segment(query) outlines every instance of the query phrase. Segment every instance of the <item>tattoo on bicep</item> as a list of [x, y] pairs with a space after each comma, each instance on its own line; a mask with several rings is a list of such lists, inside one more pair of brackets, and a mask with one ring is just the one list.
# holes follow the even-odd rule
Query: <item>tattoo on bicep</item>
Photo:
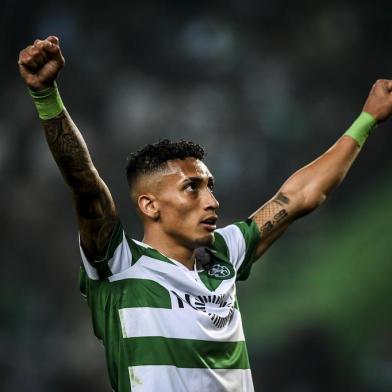
[[259, 227], [264, 235], [270, 233], [276, 225], [280, 223], [285, 220], [288, 216], [287, 210], [284, 207], [290, 203], [289, 198], [282, 193], [278, 193], [275, 198], [274, 198], [255, 213], [252, 218], [256, 223]]
[[255, 219], [261, 229], [262, 233], [266, 234], [272, 231], [273, 227], [274, 227], [272, 222], [270, 221], [268, 221], [262, 225], [259, 224], [257, 218]]
[[80, 227], [80, 231], [83, 247], [86, 252], [91, 260], [95, 260], [104, 258], [110, 238], [112, 234], [114, 228], [117, 222], [117, 218], [111, 219], [91, 225], [83, 226], [82, 224]]

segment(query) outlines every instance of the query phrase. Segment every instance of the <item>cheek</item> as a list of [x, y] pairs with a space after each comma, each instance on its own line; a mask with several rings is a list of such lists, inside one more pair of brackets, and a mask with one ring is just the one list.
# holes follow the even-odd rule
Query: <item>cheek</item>
[[197, 209], [195, 203], [189, 202], [189, 200], [184, 200], [180, 197], [173, 197], [162, 200], [160, 208], [161, 212], [161, 218], [163, 222], [171, 222], [175, 221], [176, 225], [181, 225], [192, 218], [195, 213]]

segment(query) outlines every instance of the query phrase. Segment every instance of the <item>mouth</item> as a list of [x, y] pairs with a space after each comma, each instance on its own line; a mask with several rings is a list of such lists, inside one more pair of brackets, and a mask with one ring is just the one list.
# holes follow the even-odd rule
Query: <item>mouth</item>
[[216, 216], [210, 216], [200, 222], [201, 225], [207, 230], [211, 232], [215, 230], [216, 230], [217, 227], [216, 224], [218, 217]]

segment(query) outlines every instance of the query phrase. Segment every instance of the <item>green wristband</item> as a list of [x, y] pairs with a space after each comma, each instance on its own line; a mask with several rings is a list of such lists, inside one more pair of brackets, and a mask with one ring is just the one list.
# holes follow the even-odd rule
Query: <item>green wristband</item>
[[33, 100], [35, 105], [40, 119], [45, 120], [52, 119], [65, 110], [65, 108], [60, 96], [57, 86], [56, 82], [54, 82], [54, 86], [49, 87], [42, 90], [37, 91], [29, 89], [29, 93]]
[[343, 134], [351, 137], [358, 142], [359, 147], [362, 147], [369, 135], [376, 126], [377, 122], [375, 118], [370, 114], [366, 112], [362, 112], [347, 131]]

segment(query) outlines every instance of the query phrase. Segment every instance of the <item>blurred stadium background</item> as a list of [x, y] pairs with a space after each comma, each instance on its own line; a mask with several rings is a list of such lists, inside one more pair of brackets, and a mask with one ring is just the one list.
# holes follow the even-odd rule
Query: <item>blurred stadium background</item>
[[[3, 0], [0, 15], [1, 68], [0, 113], [0, 149], [2, 282], [0, 286], [0, 391], [93, 391], [109, 391], [103, 349], [94, 338], [87, 306], [79, 295], [77, 283], [79, 260], [76, 225], [71, 198], [50, 156], [32, 104], [17, 72], [16, 59], [20, 50], [36, 38], [54, 34], [60, 37], [66, 64], [59, 81], [64, 102], [83, 133], [97, 167], [117, 201], [125, 225], [135, 238], [140, 238], [141, 228], [128, 200], [124, 169], [127, 154], [143, 144], [165, 137], [191, 139], [204, 145], [208, 151], [207, 163], [217, 178], [216, 194], [221, 203], [220, 225], [245, 218], [268, 199], [291, 173], [323, 152], [341, 135], [359, 113], [374, 79], [392, 76], [391, 32], [392, 10], [390, 2], [327, 1], [323, 2], [267, 0], [91, 2], [64, 1], [16, 2]], [[392, 120], [376, 129], [345, 182], [318, 211], [294, 225], [254, 267], [250, 280], [239, 284], [239, 297], [251, 360], [256, 391], [281, 392], [344, 391], [383, 392], [392, 391], [392, 243], [389, 237], [392, 212], [391, 154]]]

